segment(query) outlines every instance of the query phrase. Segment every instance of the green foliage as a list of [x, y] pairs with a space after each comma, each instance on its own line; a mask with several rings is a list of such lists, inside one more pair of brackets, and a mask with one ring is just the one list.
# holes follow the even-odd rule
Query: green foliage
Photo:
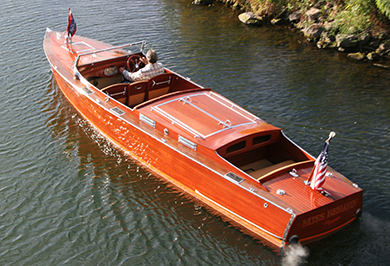
[[334, 19], [336, 27], [340, 33], [347, 34], [351, 34], [360, 32], [364, 31], [368, 29], [372, 26], [371, 17], [371, 12], [373, 5], [372, 1], [362, 0], [347, 0], [344, 7], [342, 11], [337, 14]]
[[[263, 15], [267, 15], [271, 17], [277, 15], [286, 10], [290, 12], [298, 10], [304, 12], [312, 7], [323, 9], [323, 19], [328, 20], [332, 25], [332, 32], [335, 34], [339, 33], [346, 34], [354, 34], [365, 31], [372, 28], [379, 23], [378, 17], [379, 11], [390, 19], [390, 0], [243, 0], [249, 3]], [[331, 2], [330, 9], [325, 9], [326, 4]]]
[[390, 0], [376, 0], [376, 4], [379, 10], [385, 15], [389, 18], [390, 18]]

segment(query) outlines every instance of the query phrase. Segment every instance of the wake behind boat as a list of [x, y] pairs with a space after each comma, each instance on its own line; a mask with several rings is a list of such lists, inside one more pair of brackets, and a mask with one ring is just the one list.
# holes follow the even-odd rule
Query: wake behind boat
[[63, 93], [80, 114], [105, 136], [148, 168], [209, 208], [219, 213], [247, 233], [279, 252], [288, 244], [300, 242], [306, 244], [323, 238], [343, 228], [358, 218], [361, 213], [363, 191], [341, 174], [327, 166], [327, 153], [331, 134], [317, 160], [286, 137], [281, 129], [269, 124], [217, 93], [194, 82], [166, 68], [164, 73], [143, 81], [125, 83], [119, 69], [126, 66], [131, 71], [136, 71], [140, 58], [146, 55], [145, 41], [114, 46], [76, 35], [58, 32], [47, 29], [43, 45], [46, 56], [51, 66], [55, 79]]

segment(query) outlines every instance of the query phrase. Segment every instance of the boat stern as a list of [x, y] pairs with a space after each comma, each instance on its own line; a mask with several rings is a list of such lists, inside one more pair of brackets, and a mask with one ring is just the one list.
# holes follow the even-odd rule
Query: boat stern
[[362, 212], [363, 190], [359, 189], [356, 193], [353, 194], [323, 206], [298, 215], [297, 214], [286, 236], [286, 244], [294, 244], [298, 242], [305, 245], [328, 236], [340, 230], [360, 217]]

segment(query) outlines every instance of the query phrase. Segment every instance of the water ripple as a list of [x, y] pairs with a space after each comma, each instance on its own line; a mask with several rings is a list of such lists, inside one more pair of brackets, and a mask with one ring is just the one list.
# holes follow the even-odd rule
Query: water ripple
[[363, 207], [371, 213], [363, 215], [362, 222], [319, 244], [312, 246], [308, 264], [348, 264], [359, 261], [387, 264], [388, 260], [382, 256], [390, 251], [384, 243], [390, 240], [377, 229], [388, 230], [389, 211], [388, 158], [390, 100], [388, 72], [375, 70], [359, 63], [351, 63], [332, 51], [320, 52], [298, 39], [295, 34], [284, 28], [257, 28], [244, 26], [237, 19], [238, 13], [218, 4], [210, 7], [195, 6], [186, 0], [167, 1], [163, 0], [111, 1], [109, 6], [103, 1], [75, 2], [52, 1], [49, 7], [44, 0], [27, 4], [20, 1], [3, 0], [1, 9], [0, 54], [0, 78], [2, 86], [0, 93], [0, 156], [1, 160], [0, 185], [0, 265], [7, 265], [245, 265], [280, 265], [281, 258], [219, 217], [214, 215], [146, 169], [108, 141], [79, 115], [62, 94], [53, 78], [43, 52], [42, 45], [45, 28], [64, 31], [68, 6], [72, 7], [78, 27], [78, 34], [116, 44], [144, 39], [159, 51], [161, 61], [170, 68], [226, 96], [262, 118], [284, 129], [287, 134], [311, 153], [317, 155], [329, 131], [334, 130], [338, 133], [331, 146], [330, 163], [365, 189]]

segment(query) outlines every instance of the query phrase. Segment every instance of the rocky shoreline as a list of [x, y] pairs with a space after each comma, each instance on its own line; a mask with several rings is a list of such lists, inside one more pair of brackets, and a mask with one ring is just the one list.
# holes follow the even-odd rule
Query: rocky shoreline
[[340, 52], [347, 53], [348, 57], [358, 60], [363, 60], [373, 62], [377, 66], [385, 68], [390, 68], [390, 36], [388, 31], [384, 29], [368, 30], [353, 34], [343, 34], [335, 32], [334, 27], [335, 21], [333, 19], [337, 10], [337, 5], [333, 2], [321, 2], [307, 10], [298, 10], [291, 13], [286, 9], [282, 10], [278, 15], [263, 13], [265, 12], [254, 12], [253, 8], [247, 6], [245, 7], [239, 4], [246, 1], [232, 0], [195, 0], [191, 3], [201, 5], [211, 5], [215, 2], [219, 1], [235, 9], [243, 11], [239, 16], [240, 21], [248, 25], [259, 26], [264, 24], [279, 25], [284, 25], [288, 24], [299, 30], [308, 41], [315, 43], [318, 48], [323, 49], [336, 49]]

